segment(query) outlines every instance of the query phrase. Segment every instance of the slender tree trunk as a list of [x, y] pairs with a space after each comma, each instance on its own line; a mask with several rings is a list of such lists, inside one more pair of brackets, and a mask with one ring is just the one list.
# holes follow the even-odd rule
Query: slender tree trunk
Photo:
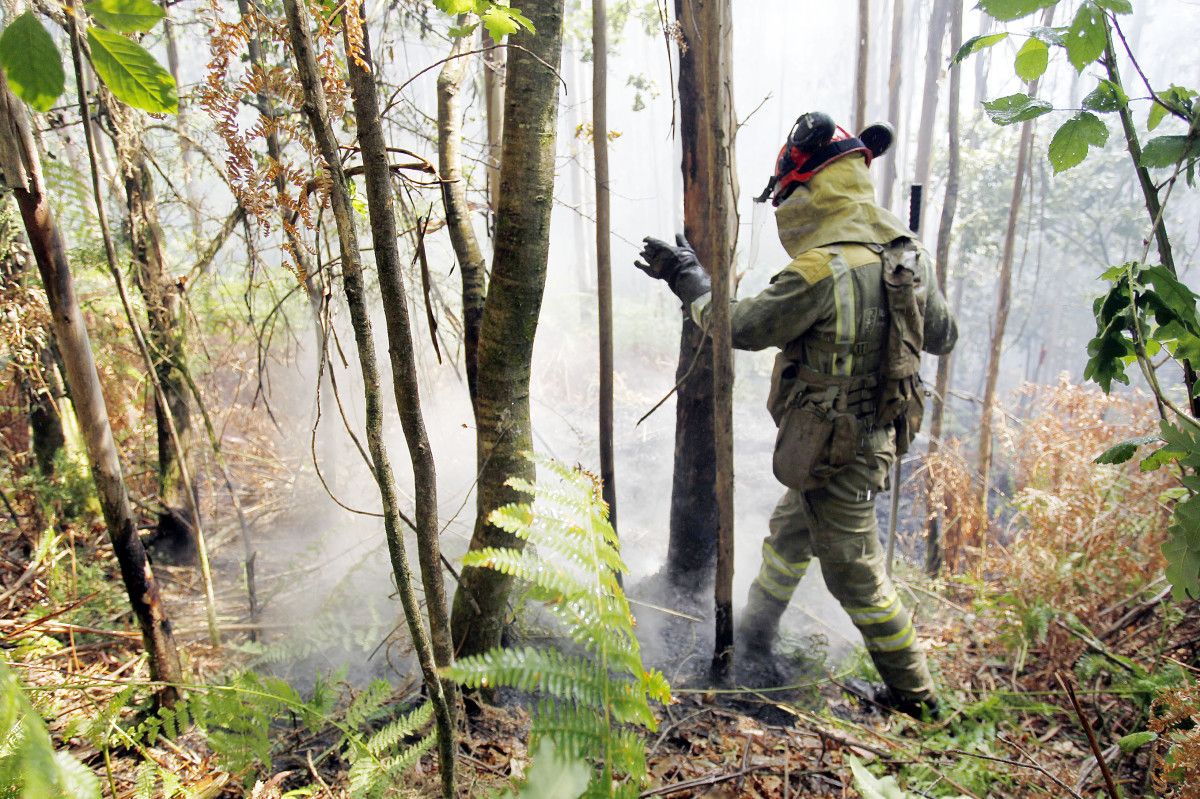
[[[484, 96], [487, 136], [487, 177], [488, 197], [493, 225], [499, 212], [499, 203], [502, 178], [501, 173], [502, 142], [504, 129], [505, 99], [507, 64], [507, 50], [500, 47], [492, 47], [485, 52], [483, 58]], [[485, 45], [492, 44], [488, 33], [480, 25], [481, 33]]]
[[[938, 284], [944, 292], [948, 286], [950, 255], [960, 182], [960, 134], [959, 125], [962, 73], [961, 63], [950, 66], [948, 109], [947, 181], [936, 246], [936, 268]], [[951, 376], [952, 352], [938, 358], [937, 376], [932, 402], [928, 455], [935, 455], [942, 441], [945, 406]], [[943, 559], [940, 535], [940, 520], [930, 511], [927, 528], [926, 571], [935, 577], [941, 569]], [[962, 5], [955, 2], [950, 16], [950, 53], [957, 52], [962, 43]]]
[[[469, 393], [474, 406], [477, 394], [477, 358], [480, 327], [486, 293], [486, 264], [472, 224], [466, 190], [466, 184], [461, 165], [461, 95], [467, 64], [461, 53], [466, 52], [468, 39], [461, 37], [454, 40], [449, 57], [438, 76], [438, 134], [439, 170], [443, 182], [441, 187], [447, 227], [461, 276], [464, 338], [464, 361]], [[464, 18], [460, 17], [459, 24], [463, 24]]]
[[[940, 77], [942, 69], [943, 51], [942, 47], [952, 0], [934, 0], [927, 42], [924, 80], [922, 94], [922, 107], [916, 155], [914, 183], [929, 189], [932, 143], [935, 132]], [[922, 216], [921, 227], [925, 227]]]
[[[1012, 272], [1017, 232], [1025, 181], [1033, 142], [1034, 119], [1022, 123], [1008, 217], [1002, 251], [999, 275], [997, 279], [996, 309], [993, 320], [988, 363], [986, 369], [982, 403], [978, 452], [978, 470], [981, 476], [981, 495], [980, 504], [983, 510], [983, 520], [987, 522], [991, 474], [993, 426], [997, 386], [1005, 332], [1010, 308]], [[1034, 80], [1026, 87], [1029, 96], [1036, 96], [1039, 80]], [[1050, 25], [1053, 7], [1043, 15], [1044, 25]]]
[[[198, 242], [203, 232], [203, 217], [201, 211], [201, 199], [198, 192], [201, 182], [193, 179], [192, 171], [195, 158], [194, 150], [187, 133], [188, 106], [181, 91], [174, 122], [178, 137], [184, 172], [183, 176], [185, 199], [195, 240]], [[163, 31], [166, 45], [168, 68], [178, 87], [184, 86], [180, 74], [180, 62], [177, 45], [176, 26], [171, 14], [171, 3], [167, 0], [160, 0], [161, 7], [165, 15], [163, 21]]]
[[716, 515], [715, 642], [712, 669], [718, 682], [730, 679], [733, 659], [732, 581], [733, 571], [734, 500], [732, 390], [734, 377], [730, 311], [737, 231], [737, 187], [734, 148], [736, 125], [733, 102], [732, 35], [732, 6], [730, 0], [692, 0], [676, 3], [677, 15], [683, 30], [696, 32], [680, 62], [680, 100], [683, 159], [685, 234], [712, 275], [711, 353], [712, 361], [711, 383], [706, 387], [711, 397], [711, 428], [697, 432], [712, 443], [713, 480], [706, 488], [714, 493]]
[[149, 660], [152, 679], [166, 683], [158, 692], [158, 701], [169, 706], [178, 698], [182, 673], [169, 619], [163, 606], [160, 591], [137, 532], [86, 327], [78, 302], [63, 239], [49, 205], [45, 183], [26, 108], [9, 91], [6, 80], [0, 73], [0, 122], [5, 132], [0, 138], [0, 168], [15, 196], [49, 301], [53, 330], [62, 358], [67, 382], [85, 444], [104, 518], [132, 608], [139, 623]]
[[[363, 165], [372, 240], [387, 333], [394, 392], [401, 425], [406, 440], [414, 475], [415, 513], [415, 533], [434, 659], [437, 667], [447, 667], [454, 661], [442, 568], [435, 463], [423, 416], [421, 404], [416, 357], [403, 274], [393, 196], [391, 171], [375, 81], [369, 31], [364, 27], [358, 55], [367, 67], [356, 58], [348, 59], [351, 92]], [[456, 691], [454, 682], [445, 680], [442, 689], [451, 698]], [[348, 52], [354, 46], [346, 32], [345, 45]]]
[[853, 117], [853, 132], [860, 132], [866, 124], [869, 75], [871, 18], [870, 9], [870, 0], [858, 0], [858, 31], [856, 72]]
[[400, 598], [427, 688], [434, 704], [437, 723], [443, 794], [447, 798], [454, 796], [454, 736], [452, 714], [437, 673], [432, 646], [423, 625], [404, 544], [398, 492], [383, 436], [383, 406], [380, 380], [353, 210], [346, 176], [341, 164], [339, 145], [332, 129], [327, 103], [310, 31], [311, 23], [306, 5], [300, 0], [284, 0], [293, 52], [304, 95], [303, 109], [330, 177], [330, 196], [338, 235], [343, 279], [364, 386], [366, 436], [373, 472], [381, 497], [387, 543]]
[[614, 449], [614, 385], [613, 308], [611, 266], [611, 235], [607, 106], [607, 13], [605, 0], [593, 0], [593, 84], [592, 88], [596, 207], [596, 242], [599, 358], [599, 450], [603, 497], [608, 506], [612, 526], [617, 530], [617, 512]]
[[[537, 28], [537, 35], [523, 40], [523, 48], [510, 53], [505, 100], [501, 179], [491, 280], [483, 314], [478, 356], [477, 439], [477, 517], [470, 547], [475, 550], [491, 546], [521, 546], [522, 542], [488, 522], [493, 509], [518, 500], [520, 495], [505, 483], [512, 476], [533, 480], [536, 472], [524, 454], [533, 448], [529, 398], [532, 354], [546, 279], [553, 191], [559, 84], [555, 73], [560, 62], [564, 0], [522, 0], [521, 9]], [[511, 578], [489, 569], [465, 568], [453, 605], [452, 628], [458, 656], [482, 653], [500, 644]]]
[[[887, 122], [898, 130], [900, 129], [900, 110], [902, 91], [904, 36], [904, 0], [892, 0], [892, 11], [891, 46], [888, 82], [888, 111]], [[890, 158], [885, 159], [881, 204], [887, 209], [892, 207], [899, 162], [898, 153], [893, 153]]]

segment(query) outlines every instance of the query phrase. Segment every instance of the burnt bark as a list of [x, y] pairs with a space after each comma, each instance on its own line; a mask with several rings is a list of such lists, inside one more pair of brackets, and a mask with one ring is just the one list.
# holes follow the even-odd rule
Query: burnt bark
[[[564, 1], [560, 0], [523, 0], [522, 10], [539, 32], [510, 53], [507, 72], [499, 200], [491, 280], [483, 312], [478, 356], [477, 439], [477, 515], [470, 548], [519, 547], [524, 543], [488, 522], [492, 510], [522, 497], [505, 482], [515, 476], [532, 481], [537, 475], [525, 456], [533, 447], [529, 394], [533, 347], [545, 286], [553, 194], [559, 84], [555, 73], [560, 62]], [[511, 578], [490, 569], [464, 568], [453, 604], [452, 625], [456, 654], [462, 656], [482, 653], [500, 644]]]
[[158, 701], [169, 706], [178, 699], [182, 672], [170, 622], [163, 605], [160, 591], [137, 532], [92, 350], [78, 301], [62, 235], [49, 204], [38, 152], [34, 143], [27, 110], [11, 92], [0, 73], [0, 120], [4, 135], [0, 137], [0, 168], [16, 199], [49, 302], [53, 330], [62, 358], [65, 376], [87, 452], [101, 508], [126, 589], [148, 653], [152, 679], [163, 683], [157, 694]]

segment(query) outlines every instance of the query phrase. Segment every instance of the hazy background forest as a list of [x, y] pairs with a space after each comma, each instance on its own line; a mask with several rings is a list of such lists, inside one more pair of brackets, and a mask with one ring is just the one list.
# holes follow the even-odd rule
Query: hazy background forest
[[[1189, 0], [703, 0], [729, 10], [737, 250], [732, 265], [739, 297], [759, 292], [788, 261], [767, 206], [753, 203], [796, 116], [825, 110], [848, 128], [855, 123], [856, 82], [866, 87], [863, 123], [889, 121], [898, 132], [891, 153], [871, 167], [881, 202], [905, 219], [913, 183], [924, 185], [922, 237], [931, 253], [938, 244], [950, 171], [948, 138], [957, 138], [957, 202], [943, 288], [959, 320], [944, 420], [904, 460], [895, 574], [914, 608], [950, 715], [934, 725], [864, 713], [839, 690], [839, 680], [871, 670], [856, 630], [815, 573], [803, 582], [785, 623], [785, 690], [738, 671], [732, 684], [714, 687], [711, 575], [696, 575], [694, 592], [663, 591], [676, 454], [675, 365], [680, 356], [678, 299], [632, 268], [644, 235], [670, 239], [685, 226], [680, 51], [717, 45], [678, 21], [678, 1], [607, 0], [607, 150], [611, 204], [615, 519], [626, 565], [621, 586], [598, 554], [596, 580], [624, 603], [621, 624], [599, 611], [565, 623], [561, 588], [518, 588], [498, 598], [508, 650], [559, 646], [640, 657], [630, 675], [613, 668], [640, 705], [600, 698], [518, 662], [501, 677], [461, 665], [448, 679], [435, 606], [453, 597], [485, 503], [460, 256], [440, 178], [439, 77], [448, 63], [463, 69], [457, 121], [468, 224], [490, 265], [504, 223], [539, 205], [533, 190], [506, 209], [499, 191], [493, 34], [519, 59], [553, 38], [504, 3], [394, 0], [353, 5], [148, 0], [6, 4], [4, 21], [14, 27], [28, 11], [63, 55], [65, 88], [42, 108], [29, 98], [16, 43], [0, 44], [14, 98], [1, 115], [8, 132], [28, 124], [67, 256], [134, 516], [148, 550], [183, 668], [172, 678], [139, 646], [148, 627], [126, 594], [103, 489], [97, 492], [87, 463], [96, 459], [68, 400], [51, 312], [17, 200], [19, 177], [4, 154], [6, 188], [0, 208], [0, 796], [1200, 796], [1199, 622], [1188, 589], [1200, 576], [1200, 539], [1164, 557], [1169, 524], [1184, 541], [1197, 529], [1192, 470], [1200, 464], [1182, 364], [1200, 341], [1195, 299], [1200, 203], [1192, 186], [1200, 113], [1193, 109], [1200, 7]], [[536, 324], [529, 375], [532, 448], [541, 457], [533, 519], [522, 535], [552, 569], [579, 555], [538, 537], [600, 506], [570, 467], [601, 473], [593, 3], [513, 0], [512, 7], [547, 14], [562, 6], [561, 65], [533, 82], [558, 92], [541, 312], [516, 302], [528, 326], [502, 330], [515, 347]], [[758, 568], [762, 536], [781, 490], [770, 470], [776, 431], [764, 409], [774, 353], [736, 352], [733, 386], [734, 604], [737, 611]], [[362, 326], [347, 301], [345, 235], [334, 185], [306, 102], [313, 90], [295, 64], [304, 13], [311, 26], [340, 144], [381, 367], [382, 443], [394, 467], [404, 527], [393, 536], [358, 356]], [[407, 454], [411, 444], [356, 79], [363, 29], [387, 155], [406, 165], [382, 172], [392, 201], [413, 374], [436, 472], [436, 508]], [[1088, 369], [1100, 298], [1128, 262], [1158, 264], [1155, 232], [1169, 231], [1179, 285], [1146, 325], [1126, 333], [1129, 383], [1103, 392]], [[178, 86], [177, 114], [128, 100], [98, 61], [106, 35], [140, 42]], [[1124, 100], [1110, 107], [1087, 100], [1110, 75], [1098, 53], [1076, 70], [1066, 27], [1089, 13], [1093, 34], [1119, 19]], [[1153, 220], [1118, 121], [1117, 105], [1130, 108], [1142, 140], [1174, 135], [1179, 157], [1153, 165], [1165, 209]], [[1085, 159], [1065, 171], [1050, 142], [1060, 127], [1089, 108], [1105, 117], [1110, 134], [1082, 145]], [[605, 723], [571, 746], [537, 724], [546, 724], [546, 696]], [[167, 382], [189, 473], [168, 498], [170, 442], [155, 393]], [[983, 102], [1028, 92], [1050, 105], [999, 126]], [[411, 550], [413, 595], [428, 612], [404, 615], [396, 542]], [[991, 359], [1009, 228], [1012, 306]], [[85, 138], [71, 53], [88, 37], [82, 80], [94, 118]], [[1048, 66], [1019, 75], [1026, 42], [1049, 41]], [[456, 714], [456, 685], [504, 686]], [[938, 523], [944, 550], [928, 570], [927, 528]], [[626, 638], [615, 645], [569, 628], [590, 623]], [[445, 581], [445, 598], [428, 604], [430, 561]], [[187, 535], [189, 476], [203, 539]], [[174, 328], [156, 339], [154, 288]], [[277, 187], [263, 165], [283, 163], [283, 226]], [[1157, 124], [1143, 79], [1165, 98]], [[950, 110], [952, 70], [961, 80], [957, 113]], [[156, 379], [146, 363], [176, 349]], [[124, 275], [128, 309], [114, 286], [113, 265]], [[447, 752], [457, 752], [456, 784], [447, 777]], [[890, 524], [887, 495], [879, 501], [881, 530]], [[927, 357], [925, 382], [932, 389], [937, 359]]]

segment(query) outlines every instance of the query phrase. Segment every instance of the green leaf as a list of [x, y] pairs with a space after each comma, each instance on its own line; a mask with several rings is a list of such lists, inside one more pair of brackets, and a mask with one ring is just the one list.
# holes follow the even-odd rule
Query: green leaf
[[1049, 103], [1039, 99], [1033, 98], [1023, 93], [1018, 93], [983, 103], [985, 110], [994, 123], [1001, 125], [1010, 125], [1034, 119], [1052, 111], [1054, 107]]
[[1143, 731], [1126, 735], [1118, 739], [1117, 743], [1121, 751], [1128, 754], [1158, 739], [1158, 734], [1152, 731]]
[[174, 78], [144, 48], [124, 36], [91, 26], [87, 31], [93, 65], [101, 79], [117, 99], [133, 107], [155, 113], [177, 113], [178, 100]]
[[1056, 174], [1076, 166], [1087, 158], [1090, 147], [1103, 147], [1107, 141], [1109, 133], [1107, 126], [1100, 118], [1087, 111], [1077, 114], [1061, 126], [1052, 139], [1049, 148], [1049, 159]]
[[1038, 10], [1055, 5], [1059, 0], [980, 0], [978, 7], [990, 16], [1003, 21], [1011, 21], [1033, 13]]
[[92, 16], [105, 27], [119, 33], [147, 33], [165, 17], [165, 13], [161, 7], [151, 0], [93, 0], [84, 6]]
[[863, 799], [908, 799], [908, 795], [899, 787], [894, 776], [888, 776], [880, 779], [871, 774], [858, 758], [847, 753], [844, 759], [849, 765], [852, 773], [854, 786]]
[[1036, 38], [1029, 38], [1017, 53], [1014, 66], [1017, 75], [1026, 82], [1031, 82], [1041, 77], [1047, 69], [1049, 57], [1049, 50], [1046, 43]]
[[1129, 461], [1134, 455], [1138, 447], [1161, 441], [1159, 435], [1147, 435], [1124, 440], [1114, 445], [1094, 459], [1093, 463], [1118, 465]]
[[1129, 14], [1133, 13], [1133, 9], [1131, 0], [1096, 0], [1097, 4], [1101, 7], [1117, 14]]
[[491, 36], [494, 42], [498, 43], [506, 36], [517, 33], [523, 27], [531, 33], [536, 33], [533, 23], [518, 10], [506, 6], [492, 5], [481, 15], [483, 24]]
[[447, 14], [454, 16], [470, 13], [475, 10], [475, 0], [435, 0], [434, 4], [438, 9]]
[[1140, 163], [1143, 167], [1154, 168], [1161, 168], [1172, 167], [1182, 160], [1200, 155], [1200, 140], [1190, 140], [1188, 136], [1182, 135], [1156, 137], [1148, 141], [1144, 146]]
[[1169, 113], [1174, 109], [1185, 116], [1190, 116], [1193, 105], [1192, 99], [1196, 96], [1196, 92], [1188, 88], [1172, 85], [1169, 89], [1155, 93], [1160, 102], [1153, 102], [1148, 113], [1147, 128], [1152, 131], [1159, 126]]
[[1154, 451], [1139, 463], [1139, 467], [1140, 471], [1145, 472], [1155, 471], [1168, 464], [1177, 461], [1186, 454], [1173, 449], [1168, 446], [1164, 446]]
[[533, 753], [528, 778], [519, 795], [520, 799], [573, 799], [580, 796], [587, 790], [591, 775], [590, 768], [578, 758], [569, 757], [559, 752], [551, 739], [542, 737]]
[[1009, 37], [1007, 32], [1000, 33], [975, 36], [965, 42], [955, 54], [952, 60], [953, 63], [959, 63], [969, 56], [982, 50], [991, 47]]
[[32, 12], [25, 12], [8, 25], [0, 37], [0, 63], [15, 94], [36, 110], [42, 112], [48, 111], [62, 94], [65, 86], [65, 77], [60, 54], [52, 38], [40, 21]]
[[1094, 90], [1083, 99], [1083, 107], [1088, 110], [1100, 112], [1109, 112], [1118, 111], [1128, 105], [1128, 98], [1121, 87], [1106, 79], [1102, 79]]
[[450, 38], [463, 38], [472, 35], [478, 27], [479, 23], [473, 23], [462, 27], [452, 26], [449, 31]]
[[1065, 43], [1070, 63], [1080, 72], [1088, 65], [1094, 62], [1103, 54], [1107, 39], [1105, 13], [1093, 0], [1084, 0], [1067, 32]]

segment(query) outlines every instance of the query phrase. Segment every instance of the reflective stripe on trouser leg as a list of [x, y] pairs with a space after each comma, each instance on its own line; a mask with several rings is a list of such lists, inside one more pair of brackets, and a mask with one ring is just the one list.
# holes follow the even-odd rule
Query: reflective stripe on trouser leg
[[763, 561], [758, 574], [755, 579], [755, 585], [770, 596], [784, 603], [788, 603], [807, 570], [810, 560], [806, 559], [796, 562], [788, 562], [774, 548], [769, 541], [764, 541], [762, 548]]

